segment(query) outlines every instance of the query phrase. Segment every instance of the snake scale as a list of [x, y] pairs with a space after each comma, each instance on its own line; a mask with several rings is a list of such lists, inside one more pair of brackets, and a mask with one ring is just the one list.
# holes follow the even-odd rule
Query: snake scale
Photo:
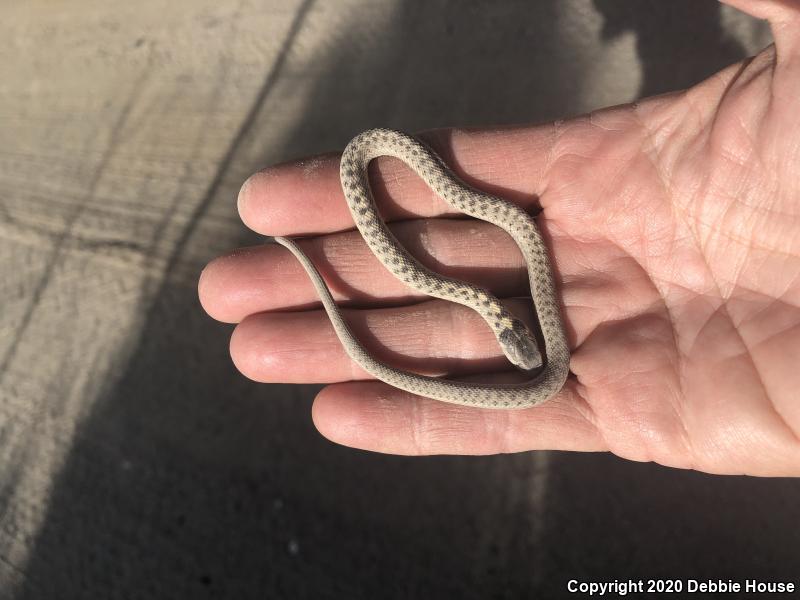
[[[390, 129], [372, 129], [359, 134], [347, 146], [341, 158], [340, 177], [345, 198], [358, 229], [371, 250], [384, 266], [407, 285], [428, 295], [462, 304], [479, 313], [493, 331], [506, 357], [521, 370], [539, 370], [530, 380], [519, 383], [483, 383], [465, 382], [426, 376], [397, 369], [374, 358], [352, 333], [318, 270], [292, 239], [275, 236], [274, 241], [286, 247], [300, 262], [312, 281], [334, 328], [348, 355], [367, 372], [390, 385], [414, 394], [450, 403], [487, 408], [509, 409], [536, 406], [550, 399], [563, 387], [569, 371], [570, 356], [547, 251], [534, 219], [521, 208], [498, 197], [474, 189], [459, 179], [433, 151], [411, 136]], [[518, 245], [527, 264], [532, 298], [544, 341], [544, 358], [540, 353], [536, 339], [527, 327], [507, 310], [500, 301], [486, 289], [437, 274], [421, 264], [403, 248], [380, 217], [368, 180], [368, 165], [373, 159], [385, 155], [396, 157], [406, 163], [438, 195], [455, 209], [504, 229]]]

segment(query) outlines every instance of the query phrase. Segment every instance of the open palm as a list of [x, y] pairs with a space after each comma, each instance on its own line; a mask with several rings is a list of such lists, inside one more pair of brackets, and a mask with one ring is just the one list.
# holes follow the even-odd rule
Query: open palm
[[[518, 411], [494, 411], [453, 406], [407, 394], [370, 379], [345, 354], [302, 268], [284, 248], [270, 245], [241, 250], [212, 262], [200, 278], [200, 298], [209, 315], [237, 324], [230, 348], [236, 365], [246, 376], [264, 382], [331, 383], [316, 398], [313, 414], [318, 429], [332, 440], [355, 447], [403, 454], [511, 452], [537, 448], [610, 451], [627, 458], [721, 473], [800, 474], [800, 102], [800, 31], [798, 11], [768, 2], [752, 4], [772, 21], [777, 44], [751, 60], [729, 68], [692, 89], [546, 126], [481, 131], [441, 130], [423, 136], [466, 181], [542, 213], [538, 220], [552, 252], [572, 348], [571, 376], [561, 394], [541, 407]], [[246, 182], [239, 197], [240, 216], [249, 227], [266, 235], [312, 236], [301, 243], [328, 281], [358, 336], [380, 357], [402, 368], [465, 378], [506, 365], [492, 334], [478, 316], [461, 306], [420, 297], [386, 272], [356, 234], [339, 186], [337, 156], [327, 156], [261, 171]], [[373, 162], [371, 179], [381, 211], [403, 244], [434, 270], [482, 285], [505, 297], [525, 294], [526, 277], [521, 256], [509, 236], [491, 225], [459, 218], [401, 163], [388, 157]]]

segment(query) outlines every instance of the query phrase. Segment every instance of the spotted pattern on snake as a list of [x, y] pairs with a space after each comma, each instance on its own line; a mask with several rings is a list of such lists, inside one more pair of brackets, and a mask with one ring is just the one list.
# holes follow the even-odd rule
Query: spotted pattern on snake
[[[277, 236], [273, 240], [290, 250], [307, 272], [348, 355], [366, 371], [387, 384], [414, 394], [450, 403], [487, 408], [526, 408], [542, 404], [560, 391], [568, 376], [570, 355], [547, 250], [534, 219], [521, 208], [503, 199], [474, 189], [458, 178], [434, 152], [409, 135], [389, 129], [372, 129], [359, 134], [348, 144], [341, 158], [340, 176], [343, 192], [356, 226], [370, 249], [385, 267], [408, 286], [431, 296], [459, 303], [476, 311], [492, 329], [504, 353], [513, 364], [525, 371], [539, 370], [532, 379], [519, 383], [487, 383], [465, 382], [421, 375], [397, 369], [375, 358], [352, 333], [318, 270], [292, 239]], [[509, 312], [497, 298], [486, 289], [435, 273], [420, 263], [400, 244], [380, 216], [368, 179], [368, 165], [378, 156], [393, 156], [403, 161], [438, 195], [458, 211], [493, 224], [505, 230], [519, 246], [527, 266], [532, 298], [544, 341], [544, 358], [538, 347], [535, 337], [526, 326]]]

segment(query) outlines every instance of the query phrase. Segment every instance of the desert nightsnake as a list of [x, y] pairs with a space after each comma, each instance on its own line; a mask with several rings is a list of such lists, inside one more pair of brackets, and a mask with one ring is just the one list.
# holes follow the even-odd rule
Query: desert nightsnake
[[[341, 159], [340, 176], [343, 192], [357, 227], [371, 250], [386, 268], [410, 287], [432, 296], [462, 304], [478, 312], [494, 332], [503, 351], [512, 363], [525, 370], [543, 366], [533, 378], [523, 383], [492, 384], [454, 381], [402, 371], [375, 359], [351, 332], [323, 279], [313, 264], [292, 239], [275, 237], [275, 241], [290, 250], [306, 270], [348, 355], [367, 372], [394, 387], [422, 396], [450, 403], [487, 408], [526, 408], [545, 402], [561, 390], [569, 372], [569, 352], [547, 251], [534, 219], [519, 207], [498, 197], [475, 190], [456, 177], [438, 156], [414, 138], [397, 131], [386, 129], [373, 129], [361, 133], [348, 144]], [[379, 215], [368, 181], [368, 165], [374, 158], [386, 155], [399, 158], [414, 170], [436, 194], [457, 210], [500, 227], [512, 237], [519, 247], [527, 264], [532, 298], [544, 340], [544, 361], [530, 330], [506, 309], [497, 298], [485, 289], [434, 273], [409, 254], [399, 243]]]

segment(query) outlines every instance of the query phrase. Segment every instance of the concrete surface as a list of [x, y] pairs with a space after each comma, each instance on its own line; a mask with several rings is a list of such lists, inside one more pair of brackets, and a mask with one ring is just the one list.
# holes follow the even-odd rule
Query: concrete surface
[[357, 131], [382, 124], [412, 130], [433, 126], [546, 120], [689, 85], [770, 42], [766, 27], [708, 0], [459, 2], [455, 0], [78, 1], [3, 3], [0, 25], [0, 243], [2, 266], [0, 441], [0, 597], [20, 599], [77, 598], [501, 598], [562, 595], [568, 578], [683, 577], [791, 577], [800, 572], [800, 484], [795, 481], [713, 477], [622, 461], [609, 456], [542, 453], [480, 458], [405, 458], [375, 455], [334, 446], [316, 435], [308, 416], [313, 387], [254, 385], [234, 371], [226, 351], [230, 328], [203, 316], [194, 287], [203, 263], [221, 252], [258, 241], [235, 218], [235, 194], [247, 174], [269, 163], [340, 147]]

